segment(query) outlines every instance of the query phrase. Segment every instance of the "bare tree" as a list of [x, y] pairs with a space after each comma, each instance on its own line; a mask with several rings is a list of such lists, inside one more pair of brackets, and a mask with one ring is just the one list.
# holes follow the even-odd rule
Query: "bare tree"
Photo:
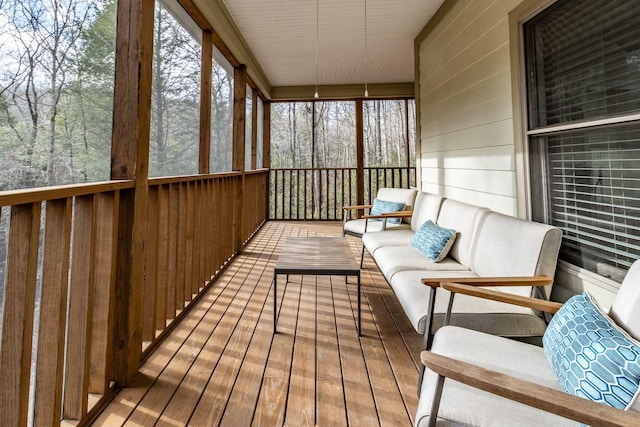
[[[4, 53], [9, 63], [3, 69], [1, 92], [7, 102], [3, 112], [11, 129], [24, 150], [21, 181], [17, 186], [51, 185], [57, 183], [56, 168], [59, 161], [57, 131], [59, 108], [62, 96], [67, 87], [69, 74], [74, 72], [79, 40], [96, 11], [94, 3], [86, 0], [16, 0], [12, 2], [5, 2], [3, 10], [6, 26], [3, 32], [12, 42], [10, 47], [5, 46]], [[45, 150], [38, 151], [40, 133], [44, 133]], [[63, 169], [68, 168], [61, 161]]]

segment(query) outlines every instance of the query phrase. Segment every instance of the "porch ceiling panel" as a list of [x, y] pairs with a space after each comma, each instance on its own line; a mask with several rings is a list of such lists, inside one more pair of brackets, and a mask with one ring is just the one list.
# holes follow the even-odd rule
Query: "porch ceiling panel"
[[[217, 0], [223, 3], [272, 87], [315, 85], [316, 0]], [[414, 39], [441, 5], [444, 0], [367, 0], [367, 42], [368, 82], [373, 84], [380, 83], [405, 83], [414, 81]], [[319, 0], [318, 81], [319, 85], [344, 85], [365, 83], [365, 67], [364, 0]]]

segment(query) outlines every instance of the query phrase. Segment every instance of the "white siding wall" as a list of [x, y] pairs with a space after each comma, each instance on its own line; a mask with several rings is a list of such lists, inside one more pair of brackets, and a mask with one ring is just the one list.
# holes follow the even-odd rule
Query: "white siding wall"
[[[446, 0], [433, 24], [429, 24], [418, 38], [417, 50], [419, 93], [416, 97], [419, 104], [420, 137], [419, 158], [421, 189], [516, 216], [518, 202], [523, 203], [526, 196], [516, 188], [516, 174], [524, 175], [524, 170], [517, 171], [516, 152], [514, 137], [508, 13], [524, 2], [540, 6], [549, 0]], [[553, 297], [557, 300], [565, 300], [571, 295], [588, 289], [605, 307], [610, 305], [618, 288], [617, 283], [589, 272], [561, 263], [557, 271]]]
[[508, 12], [518, 4], [519, 0], [471, 0], [449, 2], [447, 13], [419, 44], [419, 90], [421, 137], [420, 145], [421, 189], [474, 204], [482, 205], [507, 214], [517, 215], [517, 204], [510, 68]]

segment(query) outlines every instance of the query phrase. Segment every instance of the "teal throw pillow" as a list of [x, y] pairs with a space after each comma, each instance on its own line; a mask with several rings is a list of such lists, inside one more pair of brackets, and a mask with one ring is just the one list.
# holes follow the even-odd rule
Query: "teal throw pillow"
[[434, 223], [430, 219], [422, 224], [413, 237], [410, 244], [422, 252], [433, 262], [439, 262], [445, 258], [453, 245], [457, 234], [455, 230], [443, 228]]
[[640, 381], [640, 343], [632, 338], [609, 318], [587, 292], [570, 298], [554, 316], [543, 337], [544, 352], [558, 380], [565, 392], [620, 409], [625, 409], [634, 401], [634, 397], [638, 392]]
[[[370, 213], [370, 215], [379, 215], [396, 212], [402, 211], [405, 209], [406, 203], [404, 202], [397, 202], [381, 200], [376, 198], [373, 203]], [[392, 218], [387, 219], [387, 223], [394, 224], [401, 224], [401, 218]]]

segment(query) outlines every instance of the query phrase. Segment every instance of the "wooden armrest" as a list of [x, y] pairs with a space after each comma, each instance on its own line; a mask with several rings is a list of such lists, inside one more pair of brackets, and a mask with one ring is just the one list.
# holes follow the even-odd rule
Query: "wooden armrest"
[[410, 217], [413, 215], [413, 211], [398, 211], [396, 212], [390, 212], [377, 215], [365, 215], [361, 218], [366, 219], [378, 219], [399, 218]]
[[429, 278], [425, 278], [421, 279], [422, 283], [433, 288], [439, 287], [443, 283], [457, 283], [475, 286], [545, 286], [553, 283], [553, 278], [544, 276], [528, 276], [526, 277], [493, 277], [439, 278], [435, 279]]
[[537, 298], [528, 297], [516, 295], [475, 286], [466, 285], [458, 283], [442, 283], [440, 287], [454, 293], [459, 293], [472, 296], [500, 302], [503, 302], [549, 313], [555, 313], [561, 308], [563, 304], [556, 302], [544, 300]]
[[343, 206], [342, 210], [355, 210], [372, 208], [372, 205], [353, 205], [349, 206]]
[[625, 411], [602, 404], [584, 399], [558, 390], [523, 380], [451, 358], [423, 350], [421, 354], [421, 360], [424, 365], [437, 374], [485, 391], [570, 419], [593, 426], [635, 426], [640, 425], [640, 414], [632, 411]]

